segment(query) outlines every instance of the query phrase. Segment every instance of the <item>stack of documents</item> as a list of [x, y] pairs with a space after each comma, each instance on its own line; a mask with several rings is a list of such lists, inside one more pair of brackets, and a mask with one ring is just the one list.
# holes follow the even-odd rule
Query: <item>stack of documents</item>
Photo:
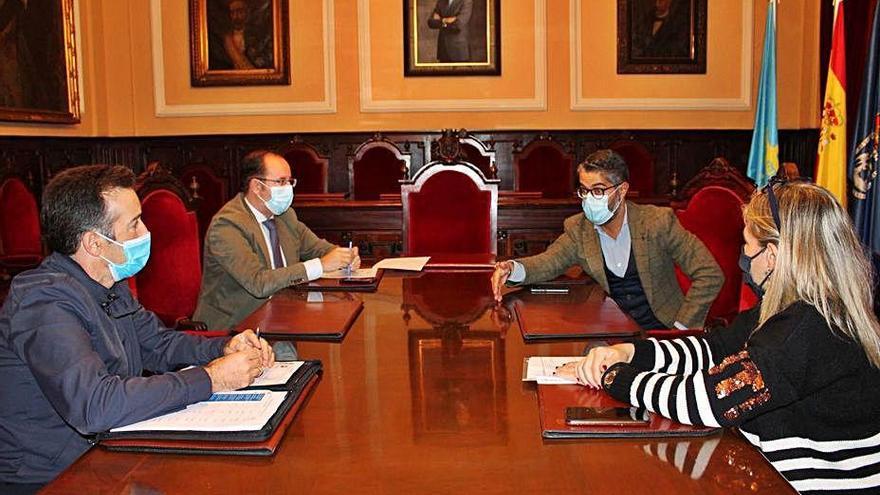
[[262, 373], [247, 390], [214, 393], [208, 400], [189, 405], [185, 409], [117, 428], [111, 429], [111, 433], [153, 431], [203, 431], [207, 432], [250, 431], [260, 431], [278, 410], [288, 394], [286, 391], [273, 391], [265, 388], [285, 386], [292, 376], [304, 364], [303, 360], [291, 362], [276, 362], [273, 367], [264, 369]]
[[584, 356], [557, 357], [541, 356], [524, 357], [522, 381], [534, 381], [539, 384], [550, 385], [556, 385], [577, 384], [576, 380], [564, 377], [553, 375], [557, 368], [567, 363], [578, 361]]
[[376, 277], [378, 269], [391, 270], [421, 271], [430, 259], [427, 255], [423, 257], [409, 257], [387, 258], [380, 261], [370, 268], [362, 268], [352, 271], [350, 276], [346, 270], [338, 270], [331, 272], [324, 272], [321, 278], [349, 278], [353, 279], [362, 278], [366, 279]]

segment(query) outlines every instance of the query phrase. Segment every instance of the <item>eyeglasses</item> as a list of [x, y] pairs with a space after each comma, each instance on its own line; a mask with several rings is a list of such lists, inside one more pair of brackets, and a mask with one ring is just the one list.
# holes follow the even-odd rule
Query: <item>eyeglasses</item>
[[598, 199], [599, 199], [605, 196], [607, 191], [615, 188], [621, 185], [624, 182], [620, 182], [610, 186], [605, 187], [597, 186], [590, 188], [588, 188], [582, 185], [579, 185], [576, 192], [577, 196], [581, 199], [586, 199], [590, 195]]
[[295, 187], [297, 183], [297, 179], [292, 177], [288, 177], [276, 179], [274, 179], [263, 177], [254, 177], [263, 182], [267, 182], [283, 186], [290, 185], [293, 187]]

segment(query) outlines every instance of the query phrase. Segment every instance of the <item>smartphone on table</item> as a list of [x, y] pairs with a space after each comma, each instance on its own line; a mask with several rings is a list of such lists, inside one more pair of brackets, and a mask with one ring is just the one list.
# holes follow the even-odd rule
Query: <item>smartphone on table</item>
[[629, 426], [642, 425], [647, 426], [650, 422], [650, 417], [649, 413], [645, 408], [635, 407], [609, 407], [605, 408], [591, 407], [566, 407], [566, 424], [574, 426], [592, 425], [615, 426]]

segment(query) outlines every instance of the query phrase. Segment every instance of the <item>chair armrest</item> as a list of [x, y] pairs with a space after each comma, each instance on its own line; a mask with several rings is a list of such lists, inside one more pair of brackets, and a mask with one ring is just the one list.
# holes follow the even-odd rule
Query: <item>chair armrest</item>
[[207, 326], [205, 322], [193, 320], [187, 317], [181, 317], [176, 320], [175, 325], [175, 329], [178, 331], [194, 331], [203, 332], [207, 330]]

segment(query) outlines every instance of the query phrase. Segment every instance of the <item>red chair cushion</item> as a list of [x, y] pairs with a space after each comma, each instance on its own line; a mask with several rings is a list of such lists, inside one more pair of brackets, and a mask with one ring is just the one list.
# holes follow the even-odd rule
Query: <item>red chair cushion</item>
[[296, 191], [300, 193], [314, 194], [327, 192], [327, 164], [326, 160], [322, 160], [306, 148], [296, 148], [287, 152], [283, 156], [288, 162], [291, 168], [291, 175], [297, 179]]
[[491, 214], [491, 192], [480, 190], [468, 175], [453, 171], [442, 171], [427, 180], [418, 192], [409, 193], [409, 220], [406, 243], [408, 255], [427, 255], [447, 253], [493, 253], [490, 238]]
[[565, 154], [555, 147], [547, 145], [534, 147], [528, 154], [517, 161], [516, 169], [518, 190], [525, 191], [541, 191], [544, 198], [568, 198], [572, 196], [574, 180], [573, 169], [573, 158], [569, 155]]
[[[707, 186], [696, 193], [689, 202], [686, 209], [677, 211], [678, 219], [683, 227], [697, 236], [706, 246], [720, 266], [725, 277], [725, 281], [719, 294], [709, 311], [707, 321], [721, 318], [729, 321], [739, 312], [742, 275], [738, 265], [738, 260], [744, 240], [742, 234], [743, 227], [742, 210], [743, 203], [737, 194], [726, 188], [718, 186]], [[685, 293], [690, 286], [690, 281], [678, 270], [679, 282]]]
[[382, 147], [374, 147], [364, 152], [361, 159], [352, 162], [353, 180], [353, 199], [360, 200], [380, 200], [380, 194], [400, 194], [400, 180], [404, 178], [405, 161], [397, 158], [392, 150]]
[[185, 206], [178, 196], [168, 190], [157, 190], [147, 195], [142, 202], [142, 219], [152, 235], [151, 255], [147, 265], [136, 277], [138, 298], [145, 308], [155, 312], [166, 325], [173, 326], [178, 318], [191, 316], [195, 309], [201, 282], [200, 250], [197, 221], [194, 213], [186, 210]]
[[9, 178], [0, 185], [0, 255], [14, 259], [24, 260], [29, 259], [38, 264], [43, 255], [42, 248], [39, 214], [35, 198], [24, 183], [16, 178]]

